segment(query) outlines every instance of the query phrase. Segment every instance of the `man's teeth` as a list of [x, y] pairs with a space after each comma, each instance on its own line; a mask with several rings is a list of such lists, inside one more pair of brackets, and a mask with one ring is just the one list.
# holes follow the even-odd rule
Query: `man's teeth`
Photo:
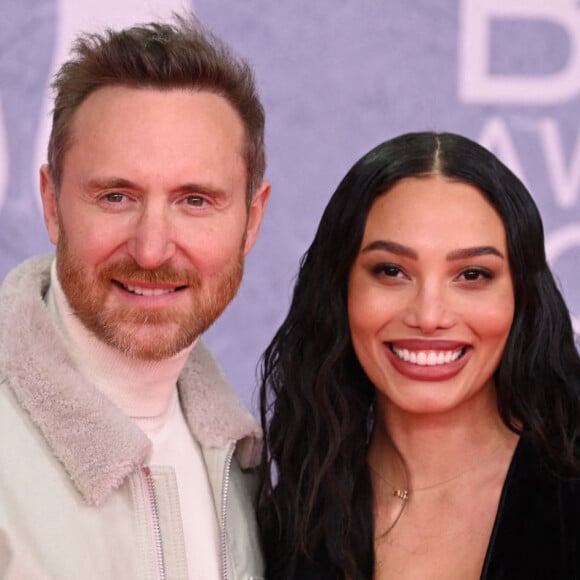
[[410, 351], [406, 349], [399, 349], [392, 345], [392, 350], [397, 357], [404, 361], [421, 366], [432, 366], [448, 364], [457, 360], [461, 357], [464, 351], [463, 348], [453, 351]]
[[125, 288], [129, 291], [135, 294], [145, 296], [159, 296], [174, 292], [176, 289], [164, 289], [144, 288], [130, 285], [126, 285]]

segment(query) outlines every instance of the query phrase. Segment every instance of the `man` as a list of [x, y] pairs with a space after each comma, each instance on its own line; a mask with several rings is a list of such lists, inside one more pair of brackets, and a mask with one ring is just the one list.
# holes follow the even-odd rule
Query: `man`
[[249, 67], [193, 22], [178, 18], [174, 25], [157, 23], [78, 38], [72, 58], [57, 73], [54, 84], [56, 94], [47, 164], [39, 171], [44, 212], [49, 238], [56, 246], [56, 257], [34, 257], [10, 272], [0, 290], [0, 577], [14, 579], [255, 578], [263, 574], [248, 479], [260, 458], [261, 434], [251, 415], [241, 406], [199, 338], [234, 297], [242, 277], [243, 260], [256, 239], [271, 186], [264, 180], [264, 115]]

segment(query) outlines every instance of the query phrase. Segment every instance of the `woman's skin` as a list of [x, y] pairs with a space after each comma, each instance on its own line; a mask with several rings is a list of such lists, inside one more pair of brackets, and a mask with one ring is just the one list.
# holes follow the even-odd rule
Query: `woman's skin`
[[[368, 455], [375, 501], [376, 579], [466, 580], [480, 576], [504, 480], [518, 437], [503, 424], [497, 410], [493, 375], [502, 355], [514, 316], [514, 294], [504, 226], [499, 216], [476, 187], [436, 176], [400, 180], [371, 206], [360, 251], [349, 276], [348, 313], [354, 348], [361, 365], [377, 389], [376, 425]], [[405, 501], [393, 495], [393, 489], [409, 489], [409, 498]]]

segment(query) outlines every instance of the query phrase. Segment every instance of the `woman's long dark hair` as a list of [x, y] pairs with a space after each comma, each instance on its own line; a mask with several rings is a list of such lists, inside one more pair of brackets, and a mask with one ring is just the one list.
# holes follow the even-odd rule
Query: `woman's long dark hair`
[[580, 359], [575, 345], [570, 315], [546, 262], [542, 221], [536, 206], [522, 182], [489, 151], [469, 139], [452, 133], [408, 133], [379, 145], [357, 162], [343, 179], [326, 208], [314, 240], [302, 260], [289, 313], [262, 358], [260, 402], [262, 422], [266, 437], [257, 510], [270, 579], [299, 577], [296, 567], [302, 562], [320, 566], [320, 578], [349, 578], [353, 580], [372, 578], [374, 565], [373, 548], [372, 494], [366, 454], [373, 419], [374, 389], [358, 362], [351, 343], [347, 313], [347, 283], [350, 269], [359, 251], [368, 214], [374, 201], [402, 178], [438, 175], [476, 186], [501, 216], [505, 229], [515, 297], [515, 315], [502, 359], [495, 375], [499, 412], [506, 425], [515, 430], [519, 424], [529, 431], [536, 446], [551, 465], [580, 472], [576, 450], [580, 433]]

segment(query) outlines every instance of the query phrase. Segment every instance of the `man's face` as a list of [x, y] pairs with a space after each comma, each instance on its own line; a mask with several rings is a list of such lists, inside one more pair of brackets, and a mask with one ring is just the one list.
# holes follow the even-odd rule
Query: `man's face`
[[50, 239], [57, 247], [58, 278], [76, 315], [97, 337], [132, 357], [156, 361], [173, 355], [187, 346], [217, 318], [236, 293], [243, 272], [243, 259], [256, 239], [270, 188], [265, 182], [256, 193], [249, 211], [246, 205], [246, 167], [244, 157], [244, 127], [238, 114], [224, 98], [206, 91], [141, 89], [108, 86], [91, 94], [78, 109], [73, 118], [70, 149], [65, 154], [59, 198], [46, 166], [40, 170], [45, 219]]

